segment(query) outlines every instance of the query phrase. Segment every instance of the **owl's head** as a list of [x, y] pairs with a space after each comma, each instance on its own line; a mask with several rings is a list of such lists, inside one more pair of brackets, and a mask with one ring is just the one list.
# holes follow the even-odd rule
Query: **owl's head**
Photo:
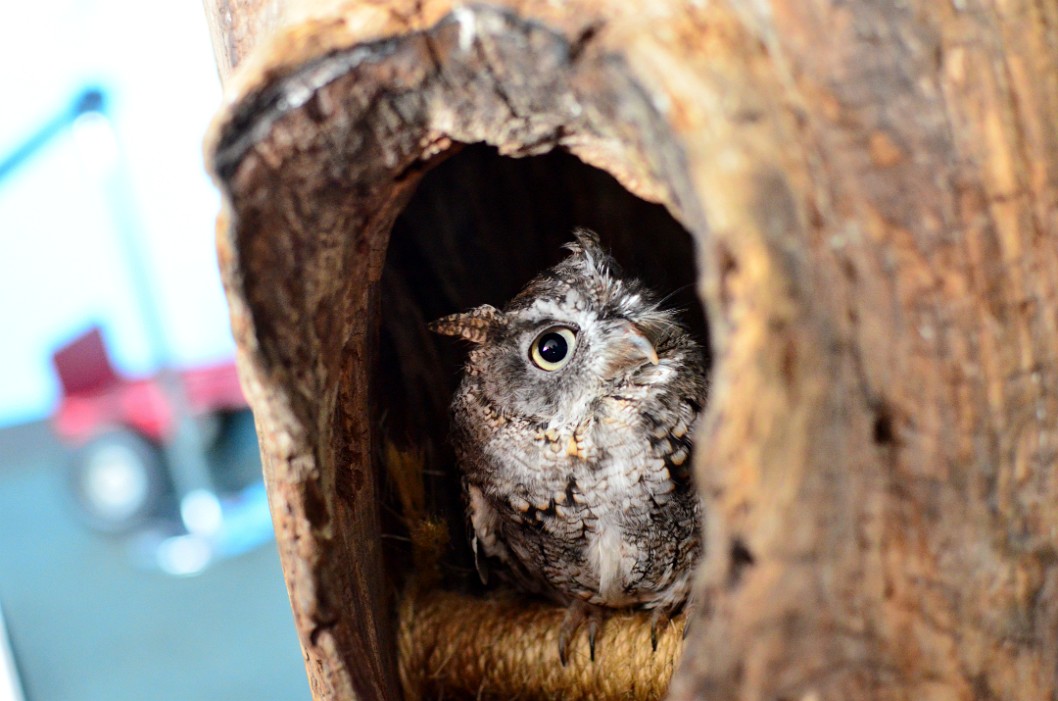
[[475, 344], [465, 365], [468, 379], [477, 383], [487, 398], [500, 410], [538, 419], [581, 412], [595, 397], [664, 362], [670, 336], [682, 332], [671, 312], [659, 310], [656, 297], [638, 281], [622, 278], [614, 258], [602, 248], [596, 233], [578, 228], [574, 241], [566, 246], [572, 254], [534, 279], [502, 310], [486, 305], [434, 321], [429, 328], [438, 333], [460, 337]]

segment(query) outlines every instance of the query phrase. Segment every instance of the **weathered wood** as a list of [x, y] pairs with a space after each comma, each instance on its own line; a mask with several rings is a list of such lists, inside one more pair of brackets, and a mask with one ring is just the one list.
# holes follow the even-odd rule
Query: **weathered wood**
[[[434, 429], [444, 396], [432, 379], [417, 399], [413, 382], [447, 367], [441, 356], [410, 362], [401, 349], [432, 343], [415, 330], [434, 294], [451, 303], [498, 293], [499, 277], [453, 286], [465, 248], [437, 250], [427, 276], [416, 278], [395, 239], [427, 246], [430, 220], [411, 208], [396, 230], [389, 275], [383, 280], [389, 233], [424, 174], [464, 144], [487, 142], [507, 156], [530, 156], [562, 148], [612, 175], [628, 192], [664, 205], [697, 240], [699, 283], [714, 354], [713, 389], [695, 465], [708, 512], [699, 606], [672, 690], [673, 698], [923, 699], [1052, 698], [1058, 695], [1058, 433], [1058, 244], [1055, 214], [1058, 182], [1058, 8], [1025, 0], [993, 5], [976, 2], [660, 2], [636, 9], [620, 2], [497, 2], [457, 7], [443, 1], [237, 3], [210, 5], [231, 101], [211, 136], [210, 157], [227, 202], [219, 245], [246, 386], [257, 417], [281, 556], [314, 693], [318, 699], [397, 698], [392, 581], [402, 573], [382, 565], [382, 435], [372, 398], [413, 397], [397, 438], [413, 444]], [[465, 264], [474, 275], [523, 242], [490, 230]], [[413, 323], [380, 326], [387, 303]], [[468, 178], [473, 206], [483, 206], [484, 179]], [[459, 192], [454, 175], [429, 193]], [[399, 350], [393, 362], [378, 358], [379, 343]], [[216, 19], [230, 8], [242, 34]]]
[[[716, 549], [737, 538], [755, 554], [753, 569], [714, 597], [714, 619], [700, 628], [674, 696], [685, 699], [706, 688], [723, 698], [784, 697], [913, 699], [1050, 698], [1056, 694], [1058, 571], [1055, 567], [1056, 314], [1055, 159], [1056, 76], [1055, 7], [1043, 4], [838, 3], [815, 6], [776, 2], [767, 14], [744, 8], [743, 23], [767, 51], [768, 74], [756, 89], [783, 98], [787, 109], [770, 108], [784, 151], [781, 177], [759, 182], [784, 208], [758, 206], [765, 240], [784, 286], [768, 297], [788, 301], [787, 311], [770, 319], [768, 388], [786, 393], [781, 423], [757, 411], [727, 411], [721, 395], [704, 438], [703, 473], [714, 495], [710, 539]], [[718, 329], [717, 380], [745, 392], [739, 371], [752, 356], [737, 346], [740, 325]], [[741, 288], [757, 255], [736, 253], [712, 294], [743, 301], [719, 317], [766, 295]], [[719, 581], [723, 560], [710, 558], [711, 581]]]

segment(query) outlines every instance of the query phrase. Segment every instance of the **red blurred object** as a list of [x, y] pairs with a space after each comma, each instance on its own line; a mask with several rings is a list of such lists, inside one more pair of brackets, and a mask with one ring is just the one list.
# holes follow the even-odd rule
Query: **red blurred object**
[[[53, 353], [53, 362], [62, 386], [63, 395], [53, 418], [55, 428], [60, 437], [77, 445], [83, 444], [105, 431], [116, 428], [130, 428], [157, 443], [164, 443], [172, 437], [174, 429], [174, 408], [160, 376], [137, 379], [126, 379], [117, 374], [113, 368], [100, 329], [93, 328]], [[234, 361], [210, 366], [182, 369], [174, 372], [193, 415], [245, 409], [247, 404], [240, 386]]]

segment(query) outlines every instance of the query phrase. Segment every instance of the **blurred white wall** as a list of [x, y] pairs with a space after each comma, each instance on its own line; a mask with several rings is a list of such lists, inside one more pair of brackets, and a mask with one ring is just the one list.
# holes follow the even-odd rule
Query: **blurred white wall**
[[[203, 169], [202, 136], [221, 96], [200, 2], [147, 3], [136, 0], [55, 0], [42, 3], [6, 3], [0, 14], [0, 159], [66, 106], [86, 85], [99, 85], [107, 92], [128, 188], [127, 206], [115, 206], [113, 184], [102, 159], [89, 157], [69, 131], [49, 143], [12, 176], [0, 181], [0, 426], [47, 417], [59, 394], [50, 364], [51, 351], [95, 322], [101, 324], [120, 371], [133, 375], [147, 373], [163, 361], [186, 365], [220, 360], [232, 355], [232, 343], [214, 255], [214, 219], [219, 199]], [[139, 238], [146, 275], [155, 290], [149, 305], [159, 312], [164, 339], [153, 338], [141, 312], [142, 305], [118, 228], [124, 220]]]

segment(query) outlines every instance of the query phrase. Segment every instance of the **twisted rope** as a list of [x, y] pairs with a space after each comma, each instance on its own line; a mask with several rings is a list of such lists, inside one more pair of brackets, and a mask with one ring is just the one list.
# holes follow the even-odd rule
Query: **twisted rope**
[[505, 592], [483, 599], [437, 590], [410, 590], [402, 600], [399, 612], [399, 669], [406, 701], [433, 699], [563, 699], [571, 701], [654, 700], [663, 698], [683, 646], [683, 616], [659, 626], [656, 652], [652, 649], [649, 612], [617, 612], [604, 622], [597, 637], [594, 663], [590, 658], [586, 629], [582, 627], [570, 645], [568, 665], [561, 665], [558, 653], [558, 635], [565, 611], [558, 607]]

